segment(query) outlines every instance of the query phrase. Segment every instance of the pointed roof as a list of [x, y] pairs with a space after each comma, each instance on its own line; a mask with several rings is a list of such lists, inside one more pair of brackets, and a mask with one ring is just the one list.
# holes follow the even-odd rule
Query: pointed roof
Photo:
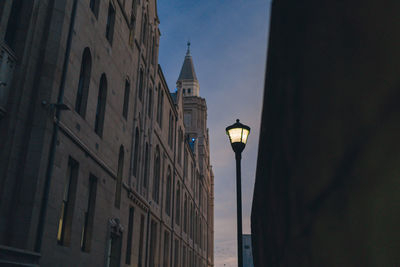
[[188, 46], [187, 51], [182, 68], [179, 76], [178, 81], [183, 80], [197, 80], [197, 77], [194, 68], [194, 66], [192, 58], [190, 54], [190, 42], [188, 42]]

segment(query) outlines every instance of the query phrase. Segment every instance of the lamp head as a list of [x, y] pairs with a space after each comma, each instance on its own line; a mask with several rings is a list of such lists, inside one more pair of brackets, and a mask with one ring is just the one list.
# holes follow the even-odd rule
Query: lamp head
[[247, 126], [241, 123], [240, 122], [238, 118], [235, 123], [233, 125], [229, 126], [226, 128], [226, 132], [229, 137], [230, 142], [233, 149], [235, 153], [241, 153], [244, 149], [247, 142], [248, 136], [250, 132], [250, 127]]

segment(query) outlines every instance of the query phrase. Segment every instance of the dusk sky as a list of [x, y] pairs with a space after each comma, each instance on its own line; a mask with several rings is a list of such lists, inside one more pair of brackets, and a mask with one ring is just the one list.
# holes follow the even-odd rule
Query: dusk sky
[[158, 7], [161, 35], [159, 55], [159, 62], [162, 68], [170, 90], [174, 91], [176, 82], [185, 56], [187, 40], [191, 42], [191, 52], [200, 86], [200, 95], [206, 99], [208, 107], [208, 125], [210, 136], [211, 163], [213, 167], [215, 178], [215, 266], [236, 266], [236, 204], [235, 163], [234, 155], [225, 132], [225, 127], [234, 123], [237, 118], [251, 127], [251, 132], [247, 146], [242, 156], [243, 233], [250, 233], [250, 221], [251, 205], [255, 175], [260, 120], [263, 92], [269, 22], [270, 0], [158, 0]]

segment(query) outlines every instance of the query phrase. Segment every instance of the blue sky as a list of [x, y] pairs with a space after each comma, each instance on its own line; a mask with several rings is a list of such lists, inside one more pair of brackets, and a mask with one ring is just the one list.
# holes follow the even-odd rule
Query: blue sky
[[250, 233], [250, 216], [256, 165], [260, 118], [261, 114], [267, 46], [267, 37], [269, 24], [270, 0], [158, 0], [161, 36], [159, 54], [159, 60], [171, 92], [173, 90], [183, 62], [186, 50], [186, 43], [189, 39], [191, 43], [191, 52], [200, 86], [200, 95], [206, 99], [208, 107], [208, 124], [210, 135], [211, 162], [215, 176], [215, 266], [236, 266], [236, 231], [235, 164], [234, 155], [225, 132], [225, 127], [235, 122], [236, 118], [251, 127], [251, 134], [246, 148], [243, 153], [242, 168], [243, 225], [244, 233]]

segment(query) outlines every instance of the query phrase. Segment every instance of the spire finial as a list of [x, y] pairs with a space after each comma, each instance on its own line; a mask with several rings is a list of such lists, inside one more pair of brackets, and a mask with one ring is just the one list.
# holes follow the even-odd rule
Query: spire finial
[[186, 55], [190, 55], [190, 46], [191, 44], [189, 40], [187, 43], [187, 51]]

